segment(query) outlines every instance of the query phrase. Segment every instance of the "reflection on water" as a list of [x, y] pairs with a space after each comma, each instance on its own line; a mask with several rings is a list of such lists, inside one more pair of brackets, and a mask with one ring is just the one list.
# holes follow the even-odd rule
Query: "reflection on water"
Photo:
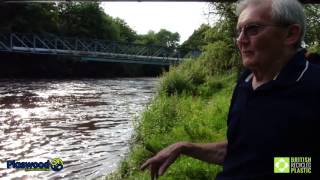
[[[140, 113], [153, 95], [156, 79], [145, 78], [129, 79], [99, 80], [92, 79], [80, 80], [0, 80], [0, 174], [0, 178], [11, 179], [17, 178], [32, 179], [90, 179], [104, 175], [113, 170], [128, 148], [128, 142], [132, 132], [132, 120]], [[28, 171], [6, 168], [6, 160], [29, 161], [45, 161], [59, 156], [64, 162], [64, 168], [61, 172], [47, 171]]]

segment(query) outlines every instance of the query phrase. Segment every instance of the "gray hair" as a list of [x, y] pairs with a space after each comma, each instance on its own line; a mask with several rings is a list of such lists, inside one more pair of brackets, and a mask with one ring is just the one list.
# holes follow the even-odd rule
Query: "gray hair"
[[[303, 9], [303, 7], [298, 0], [271, 0], [272, 5], [271, 6], [271, 16], [273, 21], [278, 24], [282, 25], [299, 24], [301, 28], [301, 32], [299, 40], [297, 44], [296, 43], [296, 47], [301, 47], [305, 35], [306, 29], [305, 15]], [[240, 15], [242, 11], [250, 5], [261, 5], [266, 3], [268, 1], [264, 0], [240, 0], [237, 5], [236, 12], [238, 16]]]

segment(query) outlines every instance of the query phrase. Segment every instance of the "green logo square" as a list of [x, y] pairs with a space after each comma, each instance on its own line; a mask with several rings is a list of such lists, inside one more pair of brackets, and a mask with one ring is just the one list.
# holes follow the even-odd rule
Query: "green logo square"
[[288, 157], [274, 157], [274, 173], [290, 173], [290, 158]]

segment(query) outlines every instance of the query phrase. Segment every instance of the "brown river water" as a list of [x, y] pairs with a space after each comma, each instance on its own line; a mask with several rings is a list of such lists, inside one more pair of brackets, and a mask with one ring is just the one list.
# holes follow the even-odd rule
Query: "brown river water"
[[[0, 179], [91, 179], [100, 178], [114, 170], [128, 151], [128, 146], [133, 130], [133, 125], [153, 96], [158, 79], [152, 78], [120, 78], [118, 79], [97, 79], [61, 80], [0, 79]], [[59, 171], [28, 171], [16, 168], [7, 168], [7, 160], [15, 160], [21, 162], [44, 162], [57, 157], [63, 161], [63, 169]]]

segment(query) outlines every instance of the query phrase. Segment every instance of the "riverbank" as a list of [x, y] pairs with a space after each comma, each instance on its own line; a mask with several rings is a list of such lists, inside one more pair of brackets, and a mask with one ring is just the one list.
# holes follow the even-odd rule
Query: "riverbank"
[[73, 57], [39, 54], [41, 55], [30, 54], [8, 53], [1, 52], [0, 55], [0, 78], [103, 78], [126, 77], [156, 77], [160, 76], [163, 72], [168, 70], [168, 66], [155, 65], [141, 64], [125, 63], [107, 62], [102, 62], [84, 61], [77, 57]]
[[[186, 62], [175, 68], [170, 69], [170, 71], [164, 75], [158, 88], [157, 94], [151, 103], [142, 115], [141, 119], [137, 120], [135, 128], [135, 134], [132, 140], [131, 148], [128, 155], [119, 166], [116, 172], [106, 177], [107, 180], [124, 179], [150, 179], [149, 171], [141, 172], [140, 167], [144, 161], [152, 156], [165, 147], [178, 141], [187, 141], [201, 143], [214, 142], [226, 139], [226, 122], [228, 109], [233, 89], [235, 85], [237, 75], [236, 70], [231, 69], [222, 73], [218, 73], [211, 71], [216, 62], [204, 57], [196, 60]], [[182, 156], [172, 165], [160, 179], [212, 179], [222, 170], [222, 166], [213, 165], [190, 158]]]

